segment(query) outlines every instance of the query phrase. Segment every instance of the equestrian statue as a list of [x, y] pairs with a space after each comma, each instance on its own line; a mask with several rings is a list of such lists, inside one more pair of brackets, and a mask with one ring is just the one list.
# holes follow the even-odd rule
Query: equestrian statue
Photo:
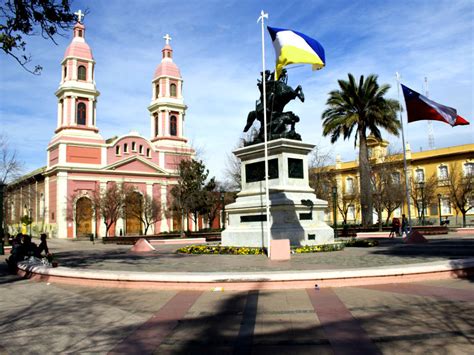
[[304, 103], [304, 95], [300, 84], [294, 91], [287, 83], [287, 73], [284, 68], [278, 80], [274, 80], [275, 75], [268, 70], [262, 75], [262, 80], [259, 80], [257, 85], [260, 92], [260, 98], [256, 103], [256, 110], [249, 112], [244, 132], [248, 132], [256, 119], [260, 122], [260, 128], [257, 136], [245, 144], [250, 145], [260, 143], [264, 141], [264, 123], [263, 90], [263, 79], [265, 82], [267, 114], [267, 140], [272, 140], [280, 138], [284, 138], [296, 140], [301, 140], [301, 136], [295, 132], [295, 124], [299, 121], [299, 117], [290, 111], [283, 112], [284, 108], [289, 102], [297, 97]]

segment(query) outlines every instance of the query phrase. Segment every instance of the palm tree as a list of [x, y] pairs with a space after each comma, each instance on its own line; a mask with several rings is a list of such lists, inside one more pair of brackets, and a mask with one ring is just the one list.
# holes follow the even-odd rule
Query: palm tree
[[361, 75], [358, 86], [353, 75], [348, 73], [349, 81], [337, 80], [341, 90], [330, 91], [326, 105], [329, 107], [322, 114], [324, 136], [331, 135], [331, 143], [335, 143], [342, 134], [344, 139], [349, 139], [355, 128], [355, 147], [359, 141], [360, 200], [362, 213], [362, 224], [366, 227], [372, 224], [372, 189], [370, 175], [371, 176], [367, 144], [367, 131], [371, 132], [377, 139], [381, 139], [381, 132], [379, 127], [396, 136], [399, 136], [400, 123], [395, 115], [400, 108], [398, 101], [384, 98], [391, 85], [386, 84], [379, 86], [377, 82], [377, 75], [369, 75], [366, 80]]

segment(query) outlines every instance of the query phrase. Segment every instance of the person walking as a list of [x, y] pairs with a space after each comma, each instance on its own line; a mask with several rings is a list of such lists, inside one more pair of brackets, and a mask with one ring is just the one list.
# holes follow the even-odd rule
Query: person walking
[[404, 232], [405, 233], [405, 237], [408, 237], [408, 220], [405, 215], [406, 214], [402, 214], [401, 232], [400, 234], [402, 238], [403, 236]]
[[389, 236], [389, 238], [393, 238], [398, 236], [400, 229], [400, 221], [398, 218], [394, 217], [392, 220], [392, 227]]

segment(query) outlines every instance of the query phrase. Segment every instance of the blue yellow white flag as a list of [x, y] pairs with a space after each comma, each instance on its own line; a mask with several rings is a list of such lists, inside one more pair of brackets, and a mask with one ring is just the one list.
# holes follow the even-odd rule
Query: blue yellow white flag
[[284, 67], [290, 64], [303, 63], [312, 64], [313, 71], [323, 68], [325, 65], [325, 54], [324, 49], [318, 41], [299, 32], [286, 29], [275, 28], [267, 26], [269, 32], [272, 39], [276, 54], [276, 77], [277, 79]]

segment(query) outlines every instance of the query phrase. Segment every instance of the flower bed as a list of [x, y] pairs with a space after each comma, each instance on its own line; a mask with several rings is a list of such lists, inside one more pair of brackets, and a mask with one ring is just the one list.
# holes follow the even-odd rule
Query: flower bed
[[177, 249], [177, 253], [190, 254], [214, 254], [237, 255], [261, 255], [265, 253], [263, 248], [237, 247], [233, 247], [217, 245], [192, 245]]
[[342, 243], [344, 243], [346, 247], [374, 247], [379, 245], [377, 244], [379, 244], [377, 240], [361, 239], [357, 239], [353, 238], [349, 240]]
[[295, 254], [304, 253], [327, 252], [328, 252], [344, 250], [345, 244], [340, 242], [339, 243], [327, 244], [309, 246], [305, 246], [297, 247], [292, 248], [292, 252], [297, 253]]

